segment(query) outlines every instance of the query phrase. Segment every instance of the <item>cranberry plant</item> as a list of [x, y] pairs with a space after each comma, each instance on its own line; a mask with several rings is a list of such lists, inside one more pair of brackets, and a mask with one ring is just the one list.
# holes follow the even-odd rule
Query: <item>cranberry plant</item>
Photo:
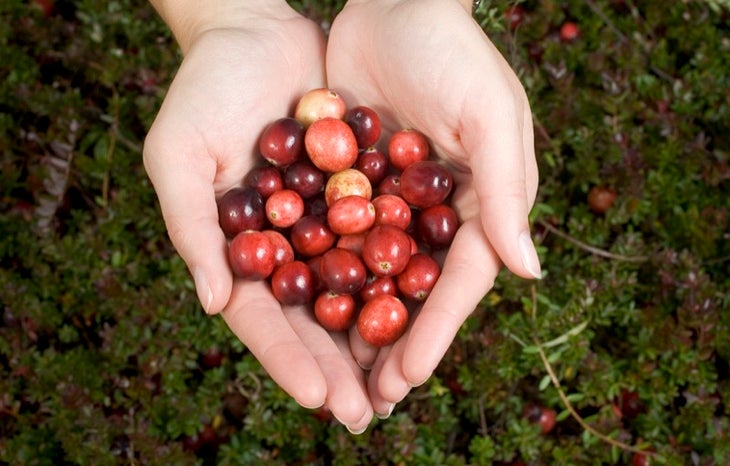
[[[483, 1], [474, 15], [520, 76], [532, 103], [541, 182], [531, 218], [545, 276], [532, 283], [505, 272], [464, 325], [433, 377], [398, 404], [389, 419], [375, 421], [363, 435], [351, 436], [326, 409], [302, 409], [271, 381], [255, 359], [221, 322], [202, 313], [186, 268], [169, 243], [153, 191], [141, 164], [141, 144], [181, 58], [169, 32], [145, 0], [4, 2], [1, 6], [0, 134], [0, 464], [437, 464], [616, 464], [724, 465], [730, 463], [730, 124], [730, 8], [722, 1], [651, 2], [647, 0]], [[344, 1], [290, 2], [326, 27]], [[251, 184], [273, 182], [260, 172]], [[377, 153], [368, 167], [377, 172]]]

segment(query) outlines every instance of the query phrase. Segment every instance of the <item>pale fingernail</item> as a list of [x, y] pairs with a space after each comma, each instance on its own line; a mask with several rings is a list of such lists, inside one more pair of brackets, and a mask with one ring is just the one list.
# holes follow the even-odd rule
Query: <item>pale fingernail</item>
[[539, 279], [541, 278], [541, 268], [537, 252], [528, 231], [527, 231], [520, 234], [519, 241], [520, 252], [523, 265], [534, 278]]
[[410, 383], [409, 381], [409, 385], [411, 388], [415, 388], [420, 386], [426, 383], [430, 377], [430, 375], [421, 381], [417, 383]]
[[395, 405], [395, 403], [389, 403], [387, 406], [387, 414], [383, 415], [379, 414], [376, 413], [376, 417], [377, 417], [382, 420], [384, 420], [388, 418], [392, 413], [394, 409]]
[[359, 435], [363, 433], [364, 433], [367, 428], [367, 426], [364, 427], [356, 430], [351, 428], [348, 426], [346, 426], [347, 430], [352, 434], [355, 435]]
[[193, 277], [197, 294], [200, 301], [206, 313], [208, 313], [213, 299], [213, 294], [203, 271], [200, 267], [195, 267], [193, 271]]

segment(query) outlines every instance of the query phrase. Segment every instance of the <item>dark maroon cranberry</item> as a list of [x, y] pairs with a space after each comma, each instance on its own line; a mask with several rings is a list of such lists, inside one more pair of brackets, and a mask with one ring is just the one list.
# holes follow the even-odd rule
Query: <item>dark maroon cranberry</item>
[[232, 237], [241, 232], [247, 230], [261, 230], [266, 224], [265, 204], [262, 195], [252, 187], [241, 187], [229, 190], [218, 202], [219, 223], [223, 231], [228, 237]]
[[297, 192], [302, 198], [307, 199], [312, 197], [321, 192], [324, 186], [324, 173], [310, 162], [305, 160], [294, 162], [294, 163], [287, 167], [283, 175], [285, 187]]

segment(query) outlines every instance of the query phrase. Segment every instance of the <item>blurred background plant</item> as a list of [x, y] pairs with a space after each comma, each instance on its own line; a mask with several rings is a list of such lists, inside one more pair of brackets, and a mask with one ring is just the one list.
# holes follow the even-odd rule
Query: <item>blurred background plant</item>
[[[217, 318], [207, 318], [199, 308], [188, 272], [169, 244], [152, 189], [141, 164], [141, 143], [181, 58], [167, 29], [145, 1], [13, 0], [0, 3], [0, 305], [0, 464], [318, 464], [355, 465], [386, 464], [623, 464], [730, 465], [730, 9], [725, 1], [553, 0], [484, 0], [474, 16], [519, 73], [533, 104], [541, 177], [539, 197], [532, 218], [546, 277], [535, 284], [504, 273], [462, 329], [433, 378], [398, 405], [390, 419], [376, 422], [362, 436], [350, 436], [326, 411], [301, 409], [273, 384], [255, 360]], [[290, 3], [327, 27], [343, 2], [303, 0]]]

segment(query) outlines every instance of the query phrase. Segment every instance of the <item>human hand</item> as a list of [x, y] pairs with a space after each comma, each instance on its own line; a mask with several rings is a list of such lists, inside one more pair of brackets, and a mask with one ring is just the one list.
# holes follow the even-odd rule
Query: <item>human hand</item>
[[376, 412], [384, 415], [414, 387], [426, 381], [447, 350], [460, 326], [492, 286], [503, 262], [513, 273], [526, 278], [537, 278], [540, 274], [539, 260], [529, 235], [528, 214], [536, 196], [538, 173], [535, 159], [531, 113], [525, 91], [513, 71], [471, 16], [471, 2], [451, 0], [350, 0], [335, 20], [330, 31], [326, 61], [329, 87], [341, 93], [350, 105], [368, 105], [378, 112], [385, 128], [391, 131], [406, 127], [417, 129], [430, 138], [439, 157], [453, 169], [456, 186], [452, 204], [463, 222], [446, 256], [440, 279], [405, 335], [392, 346], [375, 351], [351, 333], [351, 349], [361, 365], [372, 368], [368, 381], [371, 402]]
[[193, 1], [157, 2], [155, 6], [173, 30], [185, 56], [145, 142], [144, 163], [158, 196], [171, 241], [191, 271], [199, 298], [207, 314], [221, 313], [231, 329], [257, 358], [275, 381], [302, 406], [315, 407], [325, 404], [340, 421], [354, 431], [363, 430], [372, 418], [372, 409], [367, 396], [364, 374], [351, 355], [346, 335], [330, 334], [324, 331], [304, 307], [281, 307], [264, 282], [247, 282], [233, 277], [227, 259], [227, 242], [219, 226], [216, 199], [233, 187], [241, 184], [243, 177], [260, 159], [257, 151], [258, 137], [266, 124], [292, 112], [296, 100], [309, 89], [324, 86], [324, 37], [319, 26], [297, 14], [284, 1], [254, 0], [237, 4]]

